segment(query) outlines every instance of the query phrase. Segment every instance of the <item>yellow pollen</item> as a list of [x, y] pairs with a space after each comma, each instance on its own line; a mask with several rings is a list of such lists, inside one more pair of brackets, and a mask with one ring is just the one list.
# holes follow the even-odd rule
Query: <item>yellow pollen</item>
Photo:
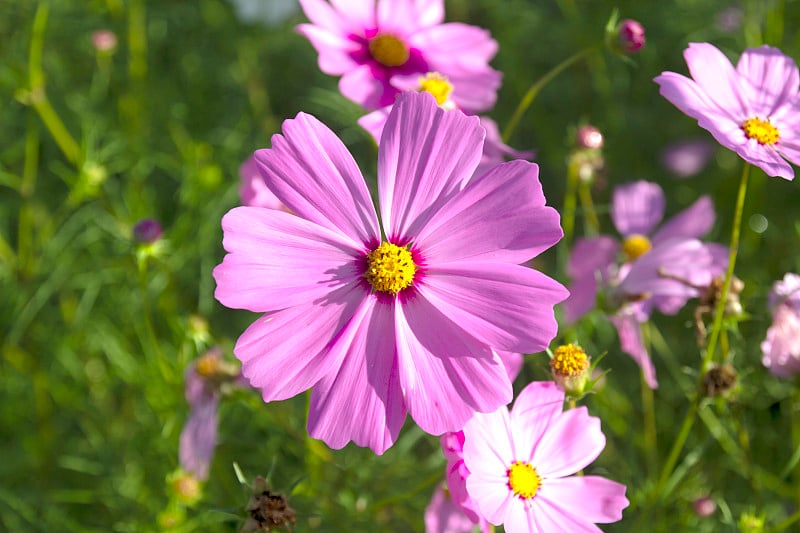
[[449, 100], [449, 98], [453, 90], [453, 86], [445, 76], [435, 72], [431, 72], [420, 78], [420, 92], [427, 92], [433, 95], [438, 105], [442, 105]]
[[408, 47], [398, 38], [389, 34], [379, 34], [370, 40], [368, 44], [370, 55], [379, 63], [388, 67], [399, 67], [406, 63], [410, 54]]
[[779, 130], [767, 120], [762, 120], [756, 117], [746, 120], [741, 127], [747, 138], [756, 140], [760, 145], [772, 145], [778, 142], [780, 137]]
[[526, 462], [516, 461], [507, 469], [508, 483], [508, 487], [513, 491], [514, 495], [524, 500], [533, 498], [541, 485], [541, 479], [533, 466]]
[[628, 260], [635, 260], [649, 251], [652, 246], [650, 241], [646, 236], [639, 234], [632, 234], [625, 239], [622, 245], [622, 249]]
[[572, 377], [582, 375], [590, 365], [589, 357], [580, 346], [571, 343], [559, 346], [555, 351], [553, 357], [550, 361], [550, 365], [555, 375], [567, 377]]
[[413, 260], [412, 254], [407, 248], [398, 246], [384, 241], [380, 246], [367, 255], [367, 269], [364, 275], [375, 291], [385, 292], [395, 295], [412, 284], [417, 267]]

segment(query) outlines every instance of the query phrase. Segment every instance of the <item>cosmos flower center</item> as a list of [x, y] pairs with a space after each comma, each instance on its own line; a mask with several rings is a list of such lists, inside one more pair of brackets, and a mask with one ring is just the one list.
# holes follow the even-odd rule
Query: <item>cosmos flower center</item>
[[400, 39], [393, 35], [389, 34], [380, 34], [369, 40], [368, 44], [370, 55], [379, 63], [388, 67], [399, 67], [406, 63], [410, 54], [408, 47]]
[[433, 95], [438, 105], [442, 106], [448, 101], [453, 90], [453, 85], [449, 82], [448, 78], [436, 72], [430, 72], [419, 78], [420, 87], [419, 92], [426, 92]]
[[757, 117], [746, 120], [741, 127], [745, 134], [749, 139], [753, 139], [762, 145], [772, 145], [778, 142], [780, 137], [779, 130], [767, 120], [762, 120]]
[[221, 362], [219, 356], [214, 353], [207, 353], [198, 359], [196, 366], [196, 371], [198, 375], [206, 378], [217, 375], [220, 370]]
[[364, 275], [375, 291], [385, 292], [394, 295], [412, 284], [417, 267], [410, 252], [407, 248], [398, 246], [384, 241], [380, 246], [367, 255], [367, 268]]
[[622, 245], [623, 252], [629, 261], [635, 260], [646, 253], [651, 249], [652, 245], [648, 237], [640, 234], [632, 234], [625, 239]]
[[578, 376], [584, 373], [590, 364], [588, 356], [580, 346], [571, 343], [569, 344], [560, 346], [556, 349], [550, 362], [550, 366], [556, 374], [563, 376], [569, 376], [571, 377]]
[[541, 479], [533, 466], [526, 462], [520, 461], [516, 461], [507, 469], [508, 485], [515, 495], [525, 500], [533, 498], [541, 485]]

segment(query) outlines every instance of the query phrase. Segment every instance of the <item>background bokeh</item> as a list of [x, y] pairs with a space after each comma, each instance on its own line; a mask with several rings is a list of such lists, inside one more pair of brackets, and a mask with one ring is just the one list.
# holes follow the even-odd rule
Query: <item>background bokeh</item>
[[[183, 395], [185, 366], [215, 344], [232, 360], [231, 346], [255, 315], [224, 308], [214, 300], [211, 270], [222, 259], [220, 217], [238, 202], [238, 167], [255, 148], [267, 147], [283, 120], [301, 111], [312, 113], [336, 131], [355, 156], [366, 176], [375, 180], [375, 144], [355, 122], [363, 111], [337, 93], [337, 80], [319, 72], [313, 47], [292, 29], [305, 18], [292, 2], [204, 0], [0, 0], [0, 481], [0, 531], [152, 531], [172, 525], [175, 531], [236, 531], [241, 525], [251, 491], [236, 478], [234, 462], [247, 479], [266, 474], [273, 489], [287, 493], [297, 516], [296, 531], [422, 531], [422, 513], [445, 470], [438, 442], [408, 422], [397, 444], [381, 457], [354, 446], [335, 452], [305, 435], [306, 396], [265, 406], [256, 392], [238, 389], [221, 402], [219, 443], [202, 499], [194, 506], [176, 506], [170, 476], [178, 467], [178, 437], [189, 410]], [[661, 386], [653, 395], [658, 442], [643, 437], [641, 383], [637, 367], [621, 351], [611, 326], [593, 316], [573, 330], [589, 353], [608, 352], [600, 367], [612, 369], [598, 393], [585, 400], [592, 414], [600, 417], [609, 442], [603, 455], [589, 470], [626, 484], [631, 504], [620, 523], [602, 527], [608, 531], [733, 531], [742, 513], [764, 514], [773, 526], [797, 510], [800, 500], [800, 470], [793, 454], [800, 444], [800, 401], [795, 382], [774, 379], [761, 367], [759, 345], [769, 324], [765, 294], [773, 281], [799, 268], [798, 184], [752, 171], [737, 274], [747, 283], [742, 300], [749, 315], [729, 337], [740, 383], [732, 398], [712, 400], [695, 425], [681, 461], [662, 495], [649, 493], [684, 414], [697, 377], [698, 359], [691, 306], [675, 317], [658, 317], [647, 327]], [[492, 65], [505, 74], [493, 117], [503, 128], [530, 84], [572, 53], [600, 42], [613, 8], [647, 27], [647, 45], [628, 61], [610, 52], [598, 52], [568, 69], [542, 90], [509, 142], [517, 149], [535, 149], [548, 202], [560, 208], [564, 200], [566, 162], [577, 125], [591, 122], [604, 133], [607, 173], [592, 190], [605, 232], [612, 232], [606, 208], [613, 185], [641, 178], [657, 182], [666, 190], [668, 214], [679, 211], [704, 193], [712, 195], [719, 215], [710, 240], [727, 243], [742, 161], [715, 144], [713, 161], [696, 176], [679, 180], [661, 165], [660, 152], [670, 143], [709, 135], [660, 96], [652, 78], [665, 70], [687, 72], [681, 53], [689, 42], [710, 41], [735, 60], [744, 48], [769, 43], [800, 59], [800, 4], [795, 0], [744, 1], [447, 0], [447, 19], [487, 27], [501, 47]], [[42, 118], [45, 100], [79, 146], [74, 162], [64, 155]], [[131, 239], [131, 226], [146, 217], [162, 223], [165, 237], [155, 248], [144, 249]], [[548, 377], [546, 355], [530, 355], [515, 388]], [[563, 267], [568, 250], [561, 248], [544, 254], [537, 267], [566, 283]], [[120, 40], [113, 54], [97, 54], [90, 37], [98, 29], [111, 29]], [[693, 511], [692, 500], [711, 495], [719, 505], [716, 515], [702, 520]]]

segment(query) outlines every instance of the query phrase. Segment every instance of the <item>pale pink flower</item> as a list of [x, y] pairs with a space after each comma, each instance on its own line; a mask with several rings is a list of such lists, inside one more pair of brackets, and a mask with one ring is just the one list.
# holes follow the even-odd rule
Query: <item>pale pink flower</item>
[[[424, 513], [425, 533], [472, 533], [475, 529], [477, 523], [470, 519], [452, 499], [450, 493], [442, 485], [438, 485]], [[487, 521], [483, 520], [480, 526], [481, 533], [490, 533], [491, 529]]]
[[678, 177], [683, 178], [687, 178], [695, 175], [701, 172], [708, 164], [711, 160], [714, 154], [714, 147], [711, 142], [705, 139], [691, 139], [673, 143], [665, 147], [660, 154], [660, 159], [663, 166]]
[[709, 131], [720, 144], [735, 152], [747, 162], [759, 167], [770, 176], [777, 176], [790, 180], [794, 179], [794, 170], [784, 159], [800, 165], [800, 103], [800, 75], [793, 59], [783, 54], [779, 49], [767, 46], [747, 49], [740, 58], [735, 68], [721, 51], [709, 43], [690, 43], [684, 54], [692, 79], [673, 72], [664, 72], [653, 80], [660, 85], [660, 93], [683, 112], [698, 121], [699, 126]]
[[770, 294], [770, 306], [772, 313], [773, 321], [767, 332], [765, 340], [761, 342], [762, 362], [772, 374], [781, 377], [789, 377], [800, 373], [800, 278], [797, 274], [787, 273], [781, 281], [776, 282]]
[[503, 525], [507, 533], [540, 532], [600, 532], [595, 523], [610, 523], [622, 519], [622, 510], [628, 506], [625, 486], [602, 477], [589, 475], [579, 476], [571, 475], [585, 468], [599, 456], [606, 444], [598, 418], [589, 416], [585, 406], [563, 412], [564, 392], [552, 382], [533, 382], [520, 392], [511, 411], [503, 407], [492, 413], [476, 413], [464, 427], [463, 459], [469, 472], [466, 482], [467, 492], [477, 505], [481, 515], [494, 525]]
[[489, 67], [488, 63], [497, 51], [497, 44], [486, 30], [460, 23], [444, 23], [444, 0], [329, 0], [301, 0], [301, 5], [311, 24], [298, 25], [298, 32], [308, 38], [319, 54], [318, 61], [320, 69], [327, 74], [341, 76], [339, 87], [343, 95], [368, 109], [378, 109], [393, 103], [401, 89], [393, 85], [393, 78], [397, 76], [435, 72], [454, 80], [464, 72], [481, 73], [499, 80], [500, 74]]
[[254, 154], [268, 187], [292, 213], [251, 207], [237, 207], [223, 217], [225, 260], [214, 271], [217, 299], [227, 306], [265, 313], [238, 339], [234, 352], [243, 364], [242, 372], [267, 402], [289, 398], [311, 387], [308, 433], [339, 449], [351, 440], [380, 454], [395, 442], [407, 413], [429, 434], [458, 430], [475, 411], [489, 412], [512, 398], [511, 382], [498, 352], [533, 353], [544, 349], [557, 331], [552, 306], [568, 295], [562, 285], [522, 264], [557, 242], [562, 235], [557, 212], [545, 204], [536, 165], [522, 161], [505, 163], [478, 177], [472, 177], [481, 156], [484, 133], [477, 118], [439, 108], [429, 94], [406, 92], [399, 96], [382, 135], [378, 157], [378, 193], [383, 232], [361, 171], [341, 141], [317, 119], [303, 113], [283, 123], [283, 135], [273, 135], [272, 147]]

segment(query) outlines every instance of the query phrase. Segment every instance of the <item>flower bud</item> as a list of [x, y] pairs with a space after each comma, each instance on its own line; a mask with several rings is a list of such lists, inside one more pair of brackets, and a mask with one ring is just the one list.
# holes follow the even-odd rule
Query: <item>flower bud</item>
[[592, 149], [602, 149], [604, 142], [604, 138], [599, 129], [591, 125], [584, 125], [579, 127], [576, 133], [576, 143], [579, 148]]
[[559, 346], [554, 352], [550, 362], [551, 371], [555, 382], [562, 387], [569, 398], [579, 399], [585, 394], [591, 371], [590, 358], [580, 346], [571, 343]]
[[645, 43], [645, 31], [643, 26], [637, 21], [630, 19], [625, 19], [620, 22], [617, 28], [617, 38], [621, 51], [628, 54], [636, 53], [644, 47]]
[[114, 32], [106, 29], [94, 31], [91, 37], [92, 44], [96, 51], [103, 54], [108, 54], [113, 53], [117, 46], [117, 38]]
[[705, 496], [707, 497], [701, 497], [694, 500], [693, 505], [694, 510], [697, 515], [702, 518], [706, 518], [709, 517], [715, 513], [717, 507], [715, 502], [712, 498]]
[[142, 244], [151, 244], [159, 240], [163, 234], [163, 230], [159, 222], [154, 219], [142, 219], [133, 226], [133, 236], [136, 241]]

